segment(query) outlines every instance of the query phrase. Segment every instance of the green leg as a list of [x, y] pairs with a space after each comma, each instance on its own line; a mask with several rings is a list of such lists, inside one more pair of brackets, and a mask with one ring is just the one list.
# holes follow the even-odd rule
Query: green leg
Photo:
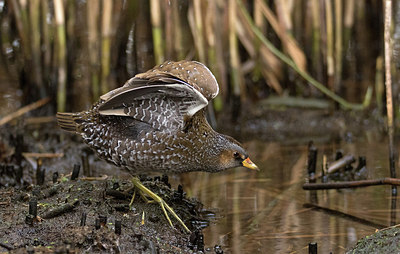
[[131, 199], [129, 206], [129, 210], [131, 210], [132, 205], [134, 201], [136, 194], [136, 188], [134, 188], [134, 192]]
[[[147, 188], [143, 185], [137, 177], [133, 177], [131, 181], [136, 189], [137, 188], [146, 201], [149, 202], [145, 196], [143, 195], [148, 195], [149, 197], [160, 205], [170, 225], [173, 227], [172, 223], [168, 215], [167, 210], [172, 214], [172, 216], [176, 218], [180, 224], [184, 227], [187, 232], [191, 232], [184, 223], [174, 211], [163, 199]], [[135, 192], [131, 200], [130, 207], [132, 204], [135, 196]]]

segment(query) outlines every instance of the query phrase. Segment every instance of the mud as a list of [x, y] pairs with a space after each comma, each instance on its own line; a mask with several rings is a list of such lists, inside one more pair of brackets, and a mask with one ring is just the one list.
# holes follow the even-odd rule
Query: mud
[[[41, 252], [52, 251], [79, 253], [83, 252], [94, 253], [106, 252], [111, 253], [126, 253], [130, 252], [149, 253], [181, 252], [185, 253], [198, 250], [204, 250], [204, 244], [197, 239], [202, 226], [207, 224], [207, 220], [202, 217], [203, 209], [201, 203], [194, 199], [187, 199], [181, 188], [174, 190], [170, 188], [168, 183], [158, 178], [143, 180], [144, 184], [160, 196], [169, 204], [192, 231], [188, 234], [175, 219], [170, 216], [175, 228], [169, 225], [158, 203], [146, 203], [137, 194], [131, 210], [129, 204], [133, 191], [132, 185], [129, 180], [112, 179], [89, 181], [84, 178], [70, 181], [70, 176], [61, 176], [55, 184], [47, 182], [44, 186], [30, 185], [21, 189], [11, 187], [0, 189], [2, 222], [0, 232], [2, 247], [1, 251], [9, 250], [13, 253], [25, 253], [32, 249], [37, 253]], [[29, 203], [37, 200], [37, 215], [30, 213]], [[121, 230], [116, 232], [116, 223], [121, 223]]]

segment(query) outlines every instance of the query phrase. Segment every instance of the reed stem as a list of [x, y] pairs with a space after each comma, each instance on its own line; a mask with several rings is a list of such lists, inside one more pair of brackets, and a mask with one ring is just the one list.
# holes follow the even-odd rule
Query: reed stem
[[40, 24], [40, 0], [30, 0], [29, 3], [29, 20], [30, 40], [29, 44], [31, 48], [32, 66], [32, 73], [31, 73], [33, 81], [36, 87], [38, 87], [40, 91], [40, 96], [43, 97], [46, 95], [43, 86], [42, 81], [41, 58], [41, 45], [40, 41], [41, 37]]
[[197, 43], [196, 42], [196, 47], [198, 55], [200, 62], [206, 63], [205, 43], [204, 34], [203, 20], [202, 5], [202, 0], [193, 0], [194, 24], [195, 22], [195, 35], [194, 39]]
[[391, 48], [391, 33], [392, 11], [392, 0], [385, 0], [385, 23], [384, 27], [385, 57], [385, 74], [386, 96], [387, 122], [388, 126], [389, 144], [389, 156], [390, 174], [391, 178], [396, 178], [396, 174], [394, 152], [394, 135], [393, 112], [393, 106], [392, 87], [391, 64], [392, 49]]
[[383, 64], [383, 58], [384, 57], [380, 56], [376, 59], [376, 65], [375, 84], [375, 88], [376, 100], [378, 111], [379, 112], [381, 113], [383, 108], [383, 103], [384, 83]]
[[64, 5], [62, 0], [54, 0], [55, 18], [56, 22], [57, 36], [57, 48], [56, 52], [58, 52], [57, 58], [58, 68], [58, 79], [57, 102], [57, 111], [64, 112], [66, 108], [66, 75], [67, 77], [66, 68], [66, 41], [65, 24], [64, 9]]
[[111, 14], [112, 16], [113, 1], [111, 0], [103, 0], [103, 5], [102, 26], [101, 57], [101, 85], [100, 85], [102, 95], [110, 90], [109, 86], [110, 64], [111, 40], [112, 31]]
[[99, 65], [100, 60], [99, 47], [99, 25], [100, 1], [94, 0], [87, 0], [87, 15], [88, 37], [88, 44], [87, 49], [89, 65], [89, 84], [91, 84], [92, 96], [92, 101], [97, 100], [100, 96], [100, 88]]
[[241, 78], [241, 74], [240, 61], [238, 49], [238, 41], [236, 35], [236, 23], [235, 25], [237, 15], [236, 12], [236, 7], [235, 0], [229, 0], [229, 43], [230, 61], [231, 75], [231, 79], [233, 94], [239, 98], [241, 90], [240, 88]]
[[151, 20], [152, 24], [153, 45], [154, 49], [154, 56], [156, 64], [160, 64], [165, 61], [164, 60], [164, 53], [163, 44], [162, 33], [161, 18], [162, 12], [161, 14], [160, 0], [151, 0], [150, 3]]
[[321, 26], [320, 22], [321, 18], [320, 11], [320, 4], [318, 0], [312, 0], [311, 9], [312, 7], [312, 65], [314, 72], [317, 76], [320, 81], [322, 80], [322, 72], [321, 51]]
[[343, 41], [342, 37], [343, 37], [342, 31], [343, 23], [343, 19], [342, 12], [343, 14], [342, 5], [342, 0], [335, 0], [335, 54], [335, 72], [334, 83], [334, 87], [333, 91], [338, 92], [341, 90], [342, 72], [342, 61], [343, 61], [342, 57], [343, 45], [342, 46]]
[[327, 86], [331, 89], [329, 90], [334, 91], [334, 83], [333, 81], [335, 72], [334, 55], [333, 57], [334, 51], [334, 45], [333, 40], [334, 42], [333, 33], [333, 24], [332, 9], [332, 5], [331, 0], [325, 0], [325, 4], [326, 26], [326, 51], [327, 77], [328, 75]]

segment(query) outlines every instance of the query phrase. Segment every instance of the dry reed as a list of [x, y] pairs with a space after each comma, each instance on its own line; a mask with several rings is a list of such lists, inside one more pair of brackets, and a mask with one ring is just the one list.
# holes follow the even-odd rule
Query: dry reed
[[[373, 67], [378, 56], [370, 51], [363, 54], [359, 49], [349, 46], [356, 44], [369, 45], [368, 38], [375, 36], [376, 30], [368, 27], [368, 22], [376, 17], [369, 17], [365, 9], [381, 5], [351, 0], [345, 2], [339, 1], [266, 1], [258, 0], [246, 1], [238, 0], [226, 2], [221, 0], [168, 1], [162, 0], [113, 1], [109, 0], [98, 1], [22, 0], [5, 1], [6, 8], [1, 9], [3, 26], [0, 44], [2, 52], [0, 62], [5, 64], [9, 74], [20, 80], [20, 86], [32, 94], [31, 101], [57, 93], [57, 110], [69, 110], [77, 99], [91, 102], [129, 77], [166, 60], [197, 59], [210, 67], [221, 85], [221, 95], [215, 102], [215, 107], [220, 111], [227, 102], [239, 97], [242, 102], [253, 100], [253, 96], [262, 99], [271, 93], [298, 96], [327, 96], [340, 103], [344, 108], [361, 109], [368, 105], [368, 97], [362, 105], [348, 103], [342, 96], [347, 90], [366, 91], [369, 96], [374, 83], [369, 81], [369, 73], [362, 82], [354, 79], [369, 72], [362, 64], [369, 60]], [[84, 96], [72, 97], [72, 92], [84, 88], [92, 97]], [[356, 84], [351, 87], [343, 87], [342, 82], [353, 79]], [[3, 52], [12, 48], [12, 57]], [[16, 30], [11, 30], [11, 24], [15, 24]], [[318, 89], [307, 87], [310, 83]], [[353, 101], [362, 100], [349, 97]], [[301, 75], [305, 80], [296, 78]], [[257, 86], [250, 81], [263, 85]], [[252, 10], [252, 17], [247, 10]], [[88, 103], [77, 103], [84, 106]]]

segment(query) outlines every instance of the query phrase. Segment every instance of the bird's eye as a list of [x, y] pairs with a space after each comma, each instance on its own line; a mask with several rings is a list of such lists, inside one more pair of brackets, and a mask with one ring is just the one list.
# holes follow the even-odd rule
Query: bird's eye
[[236, 159], [240, 159], [240, 153], [236, 151], [233, 153], [234, 158]]

